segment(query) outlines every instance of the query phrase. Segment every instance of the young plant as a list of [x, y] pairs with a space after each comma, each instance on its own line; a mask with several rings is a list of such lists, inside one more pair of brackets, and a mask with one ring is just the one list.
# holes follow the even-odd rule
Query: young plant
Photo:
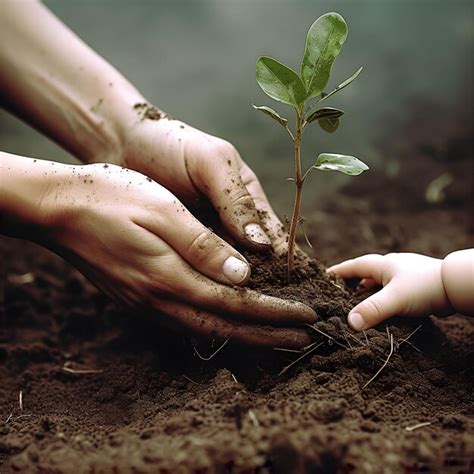
[[337, 171], [350, 175], [357, 175], [368, 169], [367, 165], [353, 156], [328, 153], [320, 154], [313, 165], [303, 172], [301, 161], [301, 142], [303, 133], [307, 126], [316, 121], [325, 132], [332, 133], [338, 128], [343, 111], [332, 107], [315, 108], [319, 103], [324, 101], [350, 84], [362, 72], [362, 66], [351, 76], [328, 93], [323, 92], [329, 79], [332, 66], [346, 39], [348, 31], [347, 25], [342, 16], [336, 13], [327, 13], [319, 18], [313, 23], [308, 32], [299, 75], [289, 67], [270, 57], [264, 56], [258, 58], [256, 65], [256, 78], [259, 85], [266, 94], [276, 100], [294, 108], [296, 119], [293, 132], [288, 125], [288, 120], [268, 106], [254, 106], [254, 108], [261, 111], [275, 120], [286, 129], [293, 143], [295, 196], [288, 241], [288, 280], [290, 281], [294, 266], [294, 251], [297, 228], [300, 221], [300, 210], [303, 184], [312, 170]]

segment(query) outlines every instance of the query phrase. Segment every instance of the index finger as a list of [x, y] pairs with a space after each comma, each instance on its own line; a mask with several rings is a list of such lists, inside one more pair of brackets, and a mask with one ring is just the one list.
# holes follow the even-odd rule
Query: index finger
[[239, 171], [239, 154], [230, 143], [220, 140], [211, 147], [213, 155], [210, 160], [208, 149], [200, 160], [192, 160], [200, 166], [193, 173], [193, 181], [203, 194], [209, 198], [214, 208], [217, 212], [224, 226], [231, 236], [247, 247], [257, 250], [271, 249], [272, 243], [262, 226], [254, 201], [243, 181]]
[[253, 199], [263, 227], [266, 232], [272, 240], [273, 249], [277, 255], [283, 255], [287, 250], [287, 242], [288, 234], [283, 225], [270, 204], [260, 182], [255, 174], [244, 161], [240, 158], [240, 172], [243, 181], [250, 194]]
[[163, 323], [169, 326], [177, 326], [198, 335], [208, 337], [234, 340], [248, 345], [299, 349], [311, 343], [311, 338], [306, 330], [293, 327], [280, 327], [256, 325], [227, 320], [212, 312], [200, 310], [187, 304], [165, 299], [158, 299], [153, 302], [156, 309], [169, 317]]
[[386, 261], [382, 255], [376, 254], [369, 254], [357, 258], [348, 260], [330, 267], [326, 271], [329, 273], [333, 273], [345, 279], [350, 278], [369, 278], [373, 280], [378, 284], [383, 284], [383, 276], [386, 264]]
[[[152, 290], [155, 297], [161, 298], [165, 295], [177, 295], [182, 302], [195, 307], [221, 314], [226, 314], [230, 319], [276, 325], [295, 325], [301, 323], [314, 323], [317, 317], [313, 309], [302, 303], [291, 300], [286, 300], [264, 294], [245, 288], [228, 286], [214, 281], [199, 273], [180, 257], [171, 248], [168, 255], [150, 259], [150, 266], [156, 268], [156, 274], [160, 276]], [[171, 274], [167, 273], [168, 269], [173, 269]]]

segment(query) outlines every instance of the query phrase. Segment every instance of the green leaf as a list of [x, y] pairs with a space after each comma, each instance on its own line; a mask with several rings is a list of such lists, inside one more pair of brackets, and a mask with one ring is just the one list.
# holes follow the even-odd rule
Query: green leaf
[[337, 118], [341, 117], [344, 113], [345, 112], [341, 110], [336, 108], [329, 107], [326, 107], [319, 109], [311, 113], [306, 120], [307, 123], [310, 123], [316, 120], [318, 120], [324, 118]]
[[338, 171], [350, 175], [358, 175], [370, 168], [362, 161], [352, 156], [337, 154], [323, 153], [318, 156], [315, 164], [311, 168], [327, 171]]
[[363, 67], [360, 67], [354, 74], [337, 86], [337, 87], [327, 94], [324, 95], [318, 102], [325, 100], [331, 96], [347, 86], [351, 83], [356, 79], [363, 69]]
[[267, 106], [257, 106], [254, 104], [252, 104], [254, 109], [258, 110], [271, 117], [278, 122], [284, 127], [286, 128], [288, 121], [287, 119], [282, 117], [273, 109]]
[[342, 16], [333, 12], [324, 15], [320, 17], [313, 23], [308, 32], [301, 67], [301, 76], [306, 88], [307, 94], [307, 98], [318, 96], [324, 89], [328, 82], [332, 66], [342, 47], [347, 37], [348, 31], [347, 25]]
[[318, 120], [318, 122], [321, 128], [325, 131], [329, 133], [334, 133], [337, 129], [338, 128], [340, 123], [340, 119], [338, 118], [329, 117], [327, 118], [322, 118]]
[[259, 85], [265, 93], [274, 99], [281, 102], [298, 107], [304, 102], [306, 94], [304, 85], [299, 76], [293, 70], [274, 59], [269, 57], [258, 57], [256, 65], [256, 77]]

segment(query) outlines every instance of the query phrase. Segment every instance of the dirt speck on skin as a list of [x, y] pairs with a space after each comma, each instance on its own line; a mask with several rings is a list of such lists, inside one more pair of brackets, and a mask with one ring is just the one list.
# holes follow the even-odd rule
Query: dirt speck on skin
[[148, 119], [151, 120], [156, 120], [165, 119], [172, 120], [175, 118], [161, 110], [155, 106], [146, 102], [138, 103], [133, 106], [134, 110], [138, 112], [142, 120]]
[[[301, 354], [241, 347], [231, 340], [210, 362], [199, 359], [193, 348], [208, 356], [219, 347], [220, 341], [202, 341], [164, 328], [157, 323], [167, 317], [157, 311], [146, 318], [142, 311], [124, 312], [91, 286], [85, 278], [59, 258], [32, 244], [0, 237], [0, 257], [5, 264], [4, 293], [0, 291], [0, 444], [0, 471], [72, 473], [106, 472], [175, 473], [345, 473], [366, 474], [391, 473], [433, 472], [446, 474], [474, 471], [474, 319], [457, 315], [447, 318], [395, 318], [362, 334], [352, 332], [346, 324], [347, 311], [362, 297], [355, 281], [345, 285], [326, 274], [322, 262], [300, 257], [291, 285], [286, 284], [285, 259], [269, 253], [245, 254], [254, 271], [247, 287], [311, 305], [319, 316], [311, 335], [318, 349], [279, 377], [278, 373]], [[307, 213], [307, 231], [320, 259], [327, 264], [368, 252], [414, 251], [441, 257], [454, 250], [472, 245], [474, 232], [470, 211], [472, 140], [469, 127], [458, 129], [463, 120], [456, 120], [456, 128], [440, 127], [446, 135], [439, 153], [412, 154], [421, 147], [408, 134], [393, 133], [405, 137], [406, 155], [399, 180], [390, 180], [375, 171], [345, 187], [338, 196], [316, 203], [314, 215]], [[455, 176], [456, 186], [447, 189], [445, 202], [435, 205], [424, 202], [419, 167], [435, 175], [447, 170]], [[394, 341], [394, 354], [375, 380], [363, 388], [388, 358], [391, 333]], [[72, 368], [93, 372], [73, 373], [63, 369]], [[17, 277], [31, 273], [27, 284]], [[407, 127], [413, 133], [421, 134], [420, 127]], [[21, 390], [23, 410], [18, 406]], [[429, 117], [447, 117], [438, 113]]]

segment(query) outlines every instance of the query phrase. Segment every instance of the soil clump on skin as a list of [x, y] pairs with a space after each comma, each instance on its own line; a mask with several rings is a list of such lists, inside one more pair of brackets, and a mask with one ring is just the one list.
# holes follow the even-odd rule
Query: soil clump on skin
[[[32, 244], [1, 237], [0, 248], [5, 263], [3, 312], [0, 317], [0, 472], [87, 473], [91, 472], [198, 473], [341, 473], [472, 472], [474, 464], [474, 374], [474, 320], [464, 317], [410, 319], [396, 318], [362, 334], [352, 332], [346, 324], [347, 311], [363, 296], [355, 288], [327, 276], [321, 263], [313, 260], [301, 264], [288, 287], [284, 259], [249, 255], [254, 271], [248, 286], [276, 296], [298, 300], [311, 305], [318, 315], [317, 330], [310, 330], [318, 347], [311, 355], [278, 377], [279, 371], [301, 355], [287, 352], [251, 350], [229, 343], [211, 361], [203, 361], [193, 348], [206, 357], [218, 348], [161, 328], [148, 318], [118, 309], [63, 260]], [[433, 143], [418, 129], [416, 140], [406, 138], [405, 146], [418, 155], [402, 162], [399, 176], [394, 179], [375, 169], [323, 203], [319, 202], [314, 216], [307, 215], [307, 232], [321, 260], [327, 264], [368, 252], [414, 251], [442, 257], [452, 250], [472, 246], [474, 230], [470, 213], [472, 194], [472, 140], [469, 129], [444, 127], [434, 150], [418, 143]], [[447, 186], [443, 201], [431, 204], [424, 199], [426, 186], [441, 172], [451, 172], [455, 185]], [[395, 348], [384, 370], [364, 388], [388, 358], [392, 334]], [[430, 169], [423, 182], [413, 169]], [[449, 160], [456, 148], [456, 160]]]
[[154, 105], [146, 102], [142, 102], [140, 103], [136, 103], [132, 108], [138, 113], [142, 120], [148, 119], [149, 120], [159, 120], [164, 119], [173, 120], [174, 118]]

